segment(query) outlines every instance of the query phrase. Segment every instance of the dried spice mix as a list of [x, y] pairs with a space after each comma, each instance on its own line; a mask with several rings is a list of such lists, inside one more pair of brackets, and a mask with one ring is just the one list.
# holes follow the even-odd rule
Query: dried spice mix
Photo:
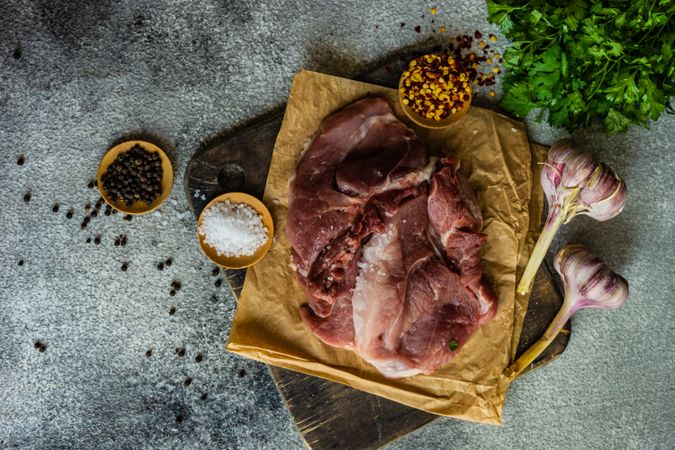
[[[476, 30], [474, 35], [460, 35], [452, 38], [445, 52], [421, 56], [410, 62], [403, 74], [400, 90], [404, 103], [421, 116], [438, 122], [461, 110], [471, 99], [473, 85], [490, 86], [496, 83], [495, 75], [500, 73], [501, 56], [490, 47], [490, 43], [496, 42], [496, 38], [492, 33], [483, 41], [483, 34]], [[478, 50], [473, 49], [475, 41], [478, 41]], [[496, 95], [491, 91], [490, 96]]]

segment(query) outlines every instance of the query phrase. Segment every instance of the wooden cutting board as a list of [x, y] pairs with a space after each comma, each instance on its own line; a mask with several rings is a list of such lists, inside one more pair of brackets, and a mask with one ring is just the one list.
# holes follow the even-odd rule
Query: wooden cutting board
[[[434, 415], [336, 383], [273, 366], [268, 366], [283, 398], [307, 446], [312, 449], [363, 449], [378, 448], [438, 418]], [[196, 218], [212, 198], [224, 192], [240, 191], [262, 198], [275, 141], [283, 116], [283, 105], [213, 139], [196, 152], [188, 165], [184, 179], [184, 189], [193, 212]], [[562, 299], [549, 267], [542, 265], [535, 281], [518, 348], [518, 356], [542, 335], [562, 304]], [[409, 60], [425, 52], [419, 51], [404, 51], [383, 60], [356, 80], [396, 88], [402, 70]], [[531, 366], [528, 370], [546, 365], [563, 352], [569, 340], [571, 330], [569, 322], [565, 330]], [[233, 295], [238, 298], [246, 275], [246, 270], [225, 270]]]

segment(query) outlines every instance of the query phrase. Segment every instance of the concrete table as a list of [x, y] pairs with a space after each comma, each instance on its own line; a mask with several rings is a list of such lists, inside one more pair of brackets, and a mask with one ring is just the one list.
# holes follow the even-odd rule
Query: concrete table
[[[415, 46], [471, 30], [497, 31], [485, 21], [485, 3], [478, 1], [445, 2], [433, 19], [425, 2], [356, 1], [352, 2], [270, 1], [266, 2], [204, 1], [12, 1], [0, 1], [0, 253], [4, 267], [0, 274], [0, 448], [300, 448], [304, 447], [264, 366], [223, 352], [235, 305], [198, 249], [192, 219], [181, 185], [186, 163], [200, 144], [235, 125], [284, 102], [293, 73], [304, 68], [349, 76], [360, 72], [369, 62], [402, 47]], [[629, 183], [629, 202], [622, 216], [601, 225], [589, 219], [577, 219], [563, 231], [553, 246], [572, 241], [585, 244], [631, 281], [631, 297], [624, 308], [613, 313], [582, 312], [575, 320], [572, 342], [561, 359], [513, 384], [506, 403], [504, 427], [498, 428], [442, 419], [392, 444], [391, 448], [619, 448], [674, 447], [671, 419], [675, 411], [675, 313], [672, 304], [675, 230], [673, 196], [675, 118], [666, 116], [652, 126], [609, 138], [596, 129], [574, 132], [573, 137], [587, 150], [611, 164]], [[174, 160], [176, 183], [169, 201], [156, 213], [126, 221], [119, 215], [100, 214], [81, 230], [86, 204], [93, 207], [99, 195], [87, 186], [103, 153], [116, 140], [148, 132], [166, 147]], [[548, 144], [567, 133], [529, 120], [531, 139]], [[169, 295], [174, 279], [183, 285], [174, 297]], [[160, 271], [156, 266], [171, 256], [173, 263]], [[120, 235], [127, 236], [127, 246], [113, 245]], [[444, 23], [447, 33], [431, 32]]]

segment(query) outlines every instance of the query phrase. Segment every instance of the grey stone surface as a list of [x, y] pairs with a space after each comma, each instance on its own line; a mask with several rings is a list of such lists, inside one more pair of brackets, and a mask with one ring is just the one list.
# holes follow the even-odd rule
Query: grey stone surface
[[[338, 1], [137, 1], [1, 0], [0, 9], [0, 233], [0, 448], [302, 448], [302, 443], [264, 366], [229, 354], [223, 350], [235, 305], [224, 288], [215, 288], [212, 268], [197, 248], [193, 221], [182, 188], [185, 165], [200, 143], [234, 125], [284, 102], [293, 75], [301, 67], [354, 76], [371, 61], [401, 47], [421, 45], [432, 36], [428, 2]], [[675, 235], [673, 196], [674, 117], [668, 116], [651, 126], [607, 139], [598, 129], [573, 133], [584, 147], [613, 165], [629, 184], [629, 203], [621, 217], [601, 225], [583, 217], [568, 225], [555, 243], [583, 242], [631, 281], [631, 295], [625, 307], [617, 312], [583, 311], [575, 318], [573, 340], [563, 358], [515, 383], [510, 389], [502, 428], [441, 419], [391, 445], [396, 448], [674, 448], [673, 418], [675, 411], [675, 310], [672, 297]], [[174, 159], [176, 182], [169, 201], [158, 213], [124, 222], [120, 216], [98, 216], [85, 230], [79, 229], [85, 203], [97, 201], [97, 191], [86, 189], [103, 153], [114, 141], [137, 132], [149, 133], [165, 145]], [[444, 23], [450, 32], [488, 29], [483, 1], [442, 2], [435, 26]], [[528, 120], [532, 139], [549, 144], [565, 133]], [[161, 272], [154, 266], [171, 255], [175, 264]], [[174, 278], [184, 286], [173, 298], [168, 293]], [[129, 236], [126, 247], [112, 245], [119, 233]], [[33, 348], [37, 339], [48, 345], [43, 353]], [[84, 243], [100, 233], [102, 244]], [[119, 269], [123, 261], [131, 262], [127, 273]], [[27, 159], [22, 167], [15, 162], [22, 153]], [[75, 209], [71, 221], [64, 217], [69, 208]], [[30, 203], [23, 202], [25, 192], [32, 192]]]

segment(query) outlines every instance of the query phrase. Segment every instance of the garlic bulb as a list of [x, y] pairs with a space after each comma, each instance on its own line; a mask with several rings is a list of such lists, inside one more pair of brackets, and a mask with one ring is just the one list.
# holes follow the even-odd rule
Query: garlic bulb
[[562, 278], [565, 291], [563, 305], [542, 337], [504, 372], [508, 380], [512, 380], [526, 368], [546, 349], [559, 333], [565, 324], [576, 311], [583, 308], [601, 308], [614, 310], [623, 305], [628, 297], [628, 283], [624, 278], [614, 272], [599, 259], [589, 252], [582, 245], [567, 245], [560, 249], [556, 256], [554, 264], [556, 270]]
[[551, 147], [540, 178], [547, 201], [549, 210], [546, 222], [518, 286], [518, 293], [525, 294], [529, 290], [539, 267], [556, 233], [562, 224], [568, 222], [577, 214], [585, 214], [599, 221], [606, 221], [618, 215], [624, 208], [627, 196], [627, 190], [624, 181], [609, 167], [596, 161], [590, 156], [577, 152], [568, 141], [560, 141]]

